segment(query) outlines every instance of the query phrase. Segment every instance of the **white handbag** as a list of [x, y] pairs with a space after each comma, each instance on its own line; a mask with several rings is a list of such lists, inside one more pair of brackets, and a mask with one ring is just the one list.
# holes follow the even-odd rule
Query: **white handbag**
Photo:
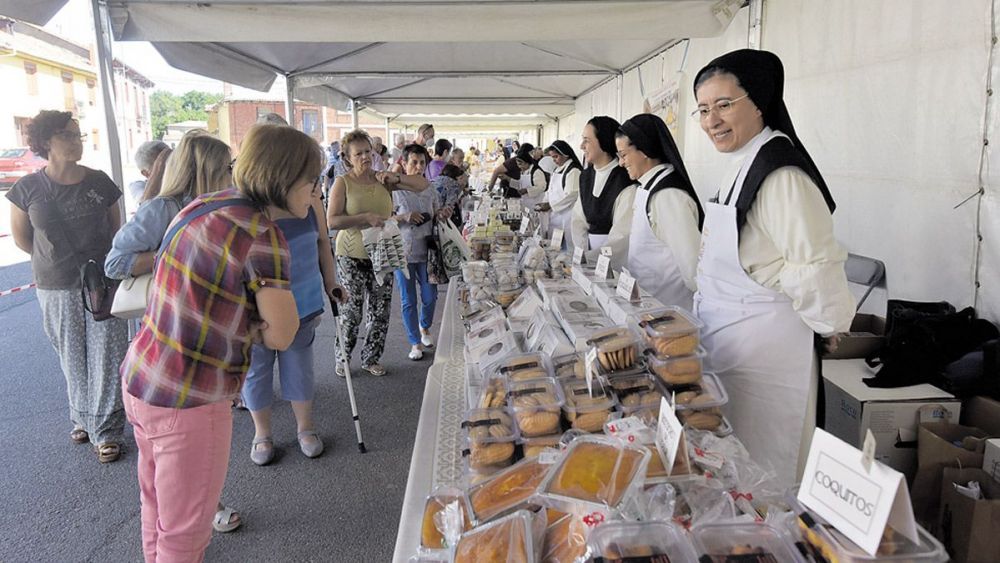
[[122, 281], [117, 290], [110, 311], [113, 316], [123, 319], [134, 319], [142, 317], [146, 309], [149, 289], [153, 280], [153, 273], [148, 273], [135, 277], [130, 277]]

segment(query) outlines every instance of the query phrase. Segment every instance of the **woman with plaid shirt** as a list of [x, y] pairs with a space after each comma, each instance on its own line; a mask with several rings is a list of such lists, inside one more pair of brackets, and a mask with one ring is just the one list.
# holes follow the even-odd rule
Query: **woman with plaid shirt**
[[201, 561], [210, 538], [212, 521], [227, 472], [232, 432], [231, 403], [239, 392], [249, 366], [251, 344], [258, 340], [275, 351], [288, 349], [300, 325], [290, 285], [289, 247], [275, 221], [282, 218], [307, 216], [316, 191], [323, 160], [319, 146], [310, 137], [287, 126], [257, 125], [247, 134], [233, 172], [236, 188], [202, 196], [186, 207], [175, 219], [154, 270], [154, 287], [143, 324], [122, 365], [125, 411], [133, 427], [139, 451], [138, 472], [142, 510], [143, 551], [147, 561]]

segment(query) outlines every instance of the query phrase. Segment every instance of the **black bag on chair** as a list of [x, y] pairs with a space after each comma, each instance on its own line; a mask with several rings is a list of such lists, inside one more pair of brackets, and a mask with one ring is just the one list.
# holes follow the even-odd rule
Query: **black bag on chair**
[[970, 307], [956, 312], [955, 308], [947, 302], [929, 303], [889, 300], [887, 305], [886, 344], [882, 350], [866, 360], [871, 367], [882, 366], [874, 378], [864, 381], [871, 387], [892, 388], [927, 383], [932, 383], [940, 386], [944, 385], [943, 374], [947, 365], [978, 348], [986, 341], [1000, 337], [1000, 331], [990, 322], [975, 318], [975, 310]]
[[105, 276], [103, 264], [99, 264], [93, 260], [89, 260], [80, 267], [81, 287], [81, 293], [84, 309], [93, 315], [94, 321], [103, 321], [112, 318], [111, 309], [120, 280], [115, 280]]

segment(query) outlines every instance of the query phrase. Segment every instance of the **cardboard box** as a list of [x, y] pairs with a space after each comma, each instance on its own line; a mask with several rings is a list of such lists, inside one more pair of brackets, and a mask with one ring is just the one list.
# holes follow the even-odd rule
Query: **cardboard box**
[[846, 359], [865, 358], [877, 351], [885, 344], [885, 318], [875, 315], [858, 313], [853, 320], [850, 328], [850, 332], [842, 336], [837, 350], [832, 353], [824, 354], [824, 359]]
[[977, 396], [966, 399], [963, 403], [963, 407], [961, 415], [961, 424], [974, 427], [979, 428], [992, 435], [1000, 436], [1000, 401], [981, 396]]
[[990, 475], [996, 481], [1000, 482], [1000, 438], [996, 438], [987, 440], [984, 453], [983, 471]]
[[870, 388], [863, 382], [863, 378], [874, 376], [874, 371], [862, 360], [823, 360], [825, 400], [825, 430], [856, 447], [861, 448], [868, 428], [874, 434], [877, 443], [876, 459], [903, 473], [909, 481], [914, 477], [917, 466], [917, 454], [916, 445], [919, 422], [947, 421], [958, 422], [961, 412], [961, 401], [948, 393], [928, 384], [892, 389]]
[[[938, 522], [939, 535], [955, 563], [992, 563], [1000, 560], [1000, 524], [1000, 483], [990, 481], [981, 470], [974, 468], [944, 468]], [[954, 484], [966, 485], [971, 481], [979, 481], [985, 499], [975, 500], [956, 491]]]

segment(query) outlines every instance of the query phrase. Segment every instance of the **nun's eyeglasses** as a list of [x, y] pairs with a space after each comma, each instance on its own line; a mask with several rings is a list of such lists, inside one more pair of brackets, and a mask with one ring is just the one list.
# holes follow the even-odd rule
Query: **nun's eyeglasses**
[[748, 98], [749, 94], [746, 94], [737, 98], [730, 100], [717, 100], [712, 106], [702, 105], [692, 112], [691, 116], [696, 119], [703, 120], [708, 118], [714, 111], [717, 115], [721, 116], [725, 115], [732, 110], [732, 106], [739, 101]]

